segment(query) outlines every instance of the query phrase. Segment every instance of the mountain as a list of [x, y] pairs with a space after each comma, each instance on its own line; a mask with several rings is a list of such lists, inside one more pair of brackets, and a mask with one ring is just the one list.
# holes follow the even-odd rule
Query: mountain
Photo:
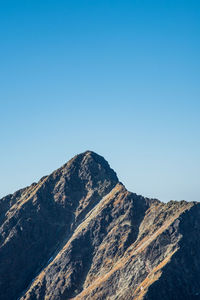
[[171, 201], [167, 203], [163, 203], [156, 199], [149, 199], [127, 191], [105, 159], [94, 152], [88, 151], [76, 156], [60, 168], [48, 176], [43, 177], [40, 181], [5, 197], [0, 200], [0, 300], [33, 300], [40, 299], [63, 300], [72, 299], [76, 300], [87, 299], [97, 300], [112, 299], [181, 300], [200, 299], [200, 203], [181, 201]]

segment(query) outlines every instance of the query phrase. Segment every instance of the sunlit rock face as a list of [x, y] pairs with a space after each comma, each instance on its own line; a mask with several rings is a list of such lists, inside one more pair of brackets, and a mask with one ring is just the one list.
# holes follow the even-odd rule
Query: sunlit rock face
[[90, 151], [76, 156], [63, 166], [48, 176], [44, 176], [39, 182], [5, 197], [0, 200], [0, 299], [4, 300], [31, 299], [53, 299], [57, 300], [78, 299], [142, 299], [161, 300], [200, 299], [200, 207], [198, 203], [181, 201], [182, 202], [171, 201], [167, 204], [155, 199], [149, 199], [130, 192], [119, 182], [116, 174], [104, 158]]

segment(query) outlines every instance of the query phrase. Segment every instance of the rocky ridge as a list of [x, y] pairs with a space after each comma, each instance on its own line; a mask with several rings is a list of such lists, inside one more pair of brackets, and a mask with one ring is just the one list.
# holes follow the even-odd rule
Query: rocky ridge
[[171, 201], [167, 203], [163, 203], [156, 199], [149, 199], [130, 192], [119, 181], [116, 174], [103, 158], [90, 150], [75, 157], [59, 169], [30, 186], [0, 200], [0, 299], [4, 300], [29, 299], [50, 299], [54, 300], [81, 299], [165, 299], [200, 299], [200, 208], [199, 203], [182, 201]]

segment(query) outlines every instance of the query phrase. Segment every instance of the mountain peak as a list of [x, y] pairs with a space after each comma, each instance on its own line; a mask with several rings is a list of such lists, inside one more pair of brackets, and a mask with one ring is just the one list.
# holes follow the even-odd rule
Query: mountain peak
[[1, 260], [0, 271], [0, 300], [8, 299], [13, 300], [51, 299], [55, 300], [72, 299], [76, 300], [119, 299], [136, 299], [156, 300], [161, 298], [165, 300], [172, 299], [199, 299], [200, 283], [200, 273], [199, 269], [200, 259], [200, 204], [172, 201], [168, 203], [163, 203], [157, 200], [149, 199], [130, 192], [119, 182], [116, 174], [103, 157], [92, 151], [86, 151], [75, 157], [48, 176], [42, 177], [40, 181], [13, 194], [0, 199], [0, 256]]
[[106, 165], [109, 166], [108, 162], [106, 161], [104, 157], [92, 151], [88, 150], [86, 151], [76, 155], [64, 165], [69, 164], [75, 161], [79, 162], [84, 161], [84, 163], [90, 162], [92, 160], [98, 162], [100, 164]]
[[92, 151], [86, 151], [82, 153], [75, 156], [68, 162], [62, 167], [54, 172], [53, 174], [59, 174], [59, 176], [65, 176], [67, 180], [73, 177], [73, 180], [78, 179], [85, 183], [93, 188], [98, 187], [102, 187], [106, 185], [109, 187], [111, 186], [114, 187], [119, 181], [115, 172], [109, 165], [107, 161], [103, 157]]

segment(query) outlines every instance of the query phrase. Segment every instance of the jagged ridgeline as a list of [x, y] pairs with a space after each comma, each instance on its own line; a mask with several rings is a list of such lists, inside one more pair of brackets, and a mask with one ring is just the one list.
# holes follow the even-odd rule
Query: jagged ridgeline
[[198, 203], [181, 201], [182, 202], [171, 201], [167, 204], [154, 199], [148, 199], [127, 191], [105, 159], [91, 151], [76, 156], [63, 166], [48, 176], [43, 177], [40, 181], [3, 198], [0, 201], [0, 300], [6, 300], [29, 299], [33, 300], [40, 299], [64, 300], [71, 299], [123, 299], [180, 300], [200, 299], [200, 207]]

